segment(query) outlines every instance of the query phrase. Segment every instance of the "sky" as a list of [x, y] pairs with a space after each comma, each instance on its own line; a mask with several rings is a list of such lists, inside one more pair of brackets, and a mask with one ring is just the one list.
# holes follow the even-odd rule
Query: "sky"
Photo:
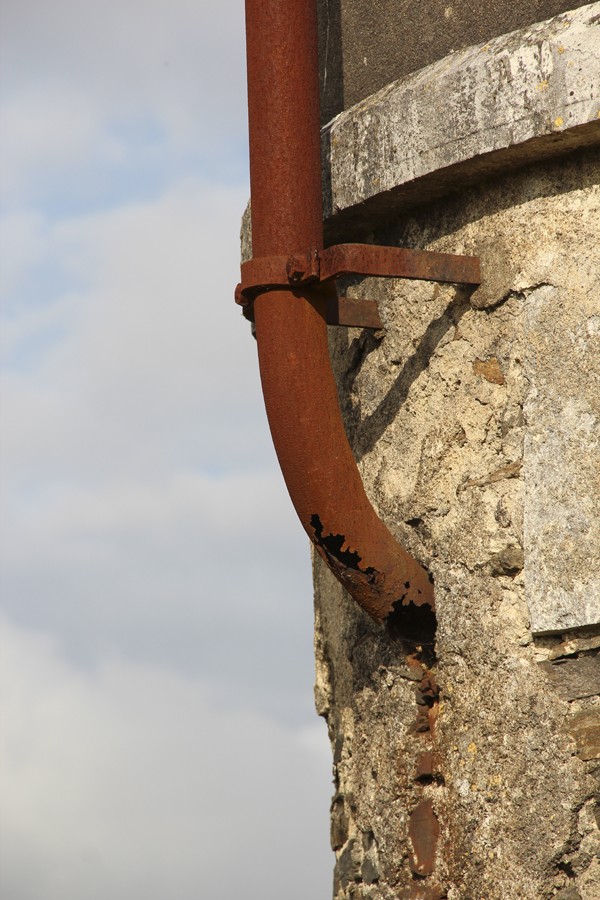
[[312, 593], [308, 544], [288, 499], [272, 449], [261, 397], [254, 341], [231, 296], [239, 274], [239, 223], [248, 195], [243, 2], [194, 0], [2, 0], [0, 23], [1, 526], [0, 884], [3, 900], [155, 900], [209, 897], [213, 900], [303, 900], [330, 896], [332, 861], [328, 838], [331, 761], [325, 726], [313, 710]]

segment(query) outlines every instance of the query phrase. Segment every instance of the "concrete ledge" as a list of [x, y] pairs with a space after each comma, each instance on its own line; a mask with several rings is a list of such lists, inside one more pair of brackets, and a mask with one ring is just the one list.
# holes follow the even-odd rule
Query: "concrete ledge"
[[600, 143], [600, 1], [451, 55], [405, 79], [395, 82], [335, 118], [323, 131], [325, 167], [324, 211], [330, 238], [359, 232], [366, 217], [372, 229], [375, 220], [401, 208], [429, 201], [469, 183], [512, 167]]

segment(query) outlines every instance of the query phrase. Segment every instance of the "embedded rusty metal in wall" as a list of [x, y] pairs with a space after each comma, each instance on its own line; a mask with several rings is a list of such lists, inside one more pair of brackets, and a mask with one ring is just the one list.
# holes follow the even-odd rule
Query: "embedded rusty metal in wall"
[[366, 299], [342, 297], [335, 294], [325, 299], [325, 317], [328, 325], [367, 328], [378, 330], [382, 329], [383, 325], [376, 301]]
[[481, 279], [479, 259], [476, 257], [377, 245], [352, 243], [335, 245], [326, 249], [321, 255], [321, 278], [324, 280], [346, 274], [370, 276], [394, 277], [476, 285], [480, 284]]
[[426, 670], [424, 673], [417, 691], [416, 700], [418, 708], [415, 726], [416, 731], [420, 733], [433, 732], [439, 708], [439, 689], [432, 673]]
[[415, 772], [415, 780], [427, 782], [433, 778], [434, 768], [434, 752], [431, 750], [427, 750], [419, 753], [416, 763]]
[[437, 844], [439, 836], [439, 824], [433, 808], [432, 799], [426, 798], [419, 802], [411, 814], [409, 822], [409, 835], [412, 846], [410, 865], [413, 872], [420, 877], [425, 877], [432, 874], [434, 869]]
[[423, 791], [410, 816], [408, 824], [408, 835], [412, 848], [408, 858], [413, 882], [404, 895], [409, 900], [424, 900], [428, 898], [441, 898], [447, 895], [439, 884], [429, 878], [434, 872], [437, 847], [440, 828], [434, 809], [435, 789], [444, 784], [442, 761], [435, 747], [435, 722], [440, 710], [440, 690], [432, 668], [436, 664], [435, 648], [421, 648], [405, 656], [409, 670], [421, 673], [415, 695], [417, 713], [414, 729], [415, 758], [414, 765], [414, 782]]

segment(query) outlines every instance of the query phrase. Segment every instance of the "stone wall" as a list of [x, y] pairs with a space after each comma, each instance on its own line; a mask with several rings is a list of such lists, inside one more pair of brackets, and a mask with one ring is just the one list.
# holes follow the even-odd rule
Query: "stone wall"
[[[509, 158], [489, 177], [444, 187], [438, 177], [436, 191], [419, 205], [407, 174], [380, 173], [393, 184], [383, 213], [361, 224], [366, 241], [481, 256], [484, 281], [477, 291], [425, 282], [347, 279], [347, 294], [378, 299], [384, 330], [330, 329], [331, 353], [347, 430], [372, 501], [389, 527], [435, 578], [438, 629], [415, 644], [373, 624], [346, 595], [319, 558], [315, 559], [317, 709], [328, 721], [334, 764], [331, 840], [336, 856], [334, 896], [338, 900], [414, 898], [460, 900], [597, 900], [600, 896], [598, 797], [600, 769], [600, 705], [598, 548], [600, 544], [600, 188], [600, 156], [591, 111], [580, 150], [575, 125], [560, 158], [521, 159], [518, 169]], [[341, 139], [328, 142], [329, 198], [343, 187], [356, 223], [368, 208], [359, 193], [379, 177], [366, 156]], [[352, 159], [364, 174], [351, 197], [341, 161]], [[358, 139], [360, 117], [368, 114], [368, 101], [346, 115], [347, 133]], [[330, 206], [330, 231], [343, 240], [343, 226], [336, 232], [336, 207]], [[472, 141], [473, 172], [477, 173], [477, 141]], [[594, 23], [595, 4], [584, 13]]]
[[322, 121], [326, 122], [342, 110], [348, 108], [389, 83], [444, 57], [448, 54], [580, 6], [571, 0], [520, 0], [516, 2], [481, 3], [477, 0], [428, 0], [427, 4], [409, 0], [319, 0], [320, 34], [320, 60]]
[[[496, 271], [495, 289], [470, 295], [462, 289], [419, 282], [363, 283], [353, 290], [378, 298], [386, 333], [332, 330], [332, 352], [348, 429], [371, 499], [399, 540], [430, 569], [435, 579], [438, 626], [434, 645], [410, 646], [377, 629], [347, 597], [319, 559], [315, 561], [317, 636], [317, 708], [328, 720], [333, 749], [336, 791], [332, 809], [332, 843], [337, 855], [336, 898], [446, 897], [467, 900], [599, 896], [600, 873], [591, 856], [598, 849], [594, 799], [600, 744], [598, 709], [600, 685], [593, 675], [600, 630], [533, 639], [528, 601], [539, 588], [539, 571], [526, 580], [528, 557], [536, 564], [554, 533], [564, 538], [580, 526], [565, 519], [550, 493], [539, 499], [552, 528], [545, 530], [532, 520], [524, 535], [525, 495], [536, 491], [537, 467], [561, 460], [552, 447], [563, 438], [547, 431], [539, 395], [533, 396], [537, 344], [531, 340], [531, 316], [546, 315], [550, 300], [565, 331], [544, 325], [535, 340], [552, 342], [559, 362], [579, 339], [587, 364], [574, 351], [563, 373], [586, 410], [571, 401], [565, 423], [588, 434], [600, 423], [598, 393], [590, 399], [594, 365], [598, 367], [598, 273], [590, 265], [591, 235], [598, 241], [600, 160], [590, 150], [550, 165], [536, 166], [407, 218], [375, 236], [378, 241], [446, 251], [482, 254], [484, 271]], [[582, 516], [596, 500], [593, 480], [582, 499]], [[576, 578], [578, 557], [567, 552], [562, 565]], [[547, 435], [545, 464], [533, 447], [542, 432]], [[422, 814], [424, 822], [410, 839], [411, 821]], [[588, 475], [594, 466], [592, 457], [581, 461]], [[575, 883], [580, 893], [559, 893]]]

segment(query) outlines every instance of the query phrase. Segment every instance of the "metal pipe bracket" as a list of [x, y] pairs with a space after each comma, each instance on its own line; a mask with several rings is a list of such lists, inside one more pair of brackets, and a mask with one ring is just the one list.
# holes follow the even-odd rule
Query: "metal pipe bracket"
[[[316, 284], [333, 286], [337, 278], [343, 275], [402, 278], [462, 284], [476, 286], [481, 283], [480, 263], [477, 257], [368, 244], [350, 243], [335, 245], [323, 250], [311, 249], [305, 252], [295, 252], [288, 256], [256, 257], [241, 264], [241, 283], [236, 286], [235, 301], [242, 307], [244, 316], [253, 322], [253, 306], [255, 298], [265, 292], [297, 289]], [[338, 295], [330, 290], [325, 309], [327, 324], [376, 328], [382, 328], [376, 301], [368, 300], [352, 300]]]

